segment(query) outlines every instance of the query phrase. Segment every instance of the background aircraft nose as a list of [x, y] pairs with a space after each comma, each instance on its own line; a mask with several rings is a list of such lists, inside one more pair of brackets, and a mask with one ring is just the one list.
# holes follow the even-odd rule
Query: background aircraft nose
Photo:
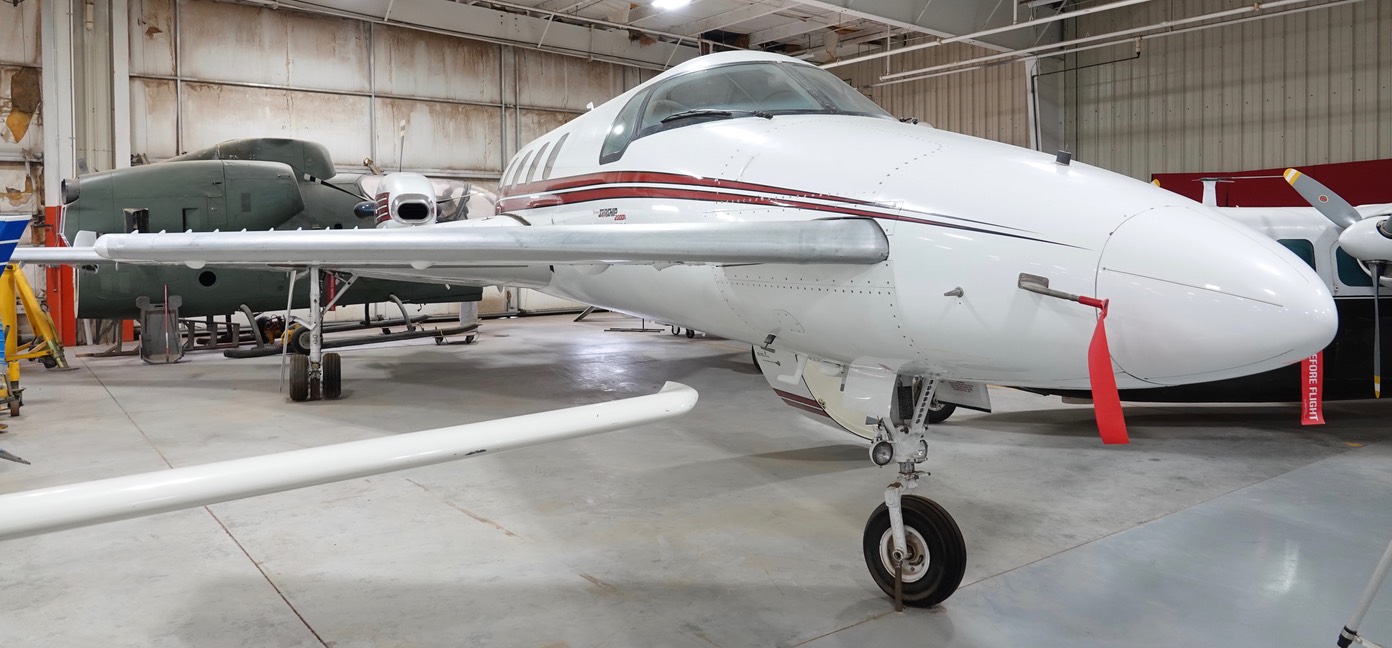
[[1150, 209], [1125, 221], [1113, 234], [1100, 257], [1096, 294], [1111, 301], [1107, 323], [1113, 361], [1135, 378], [1166, 385], [1193, 383], [1248, 375], [1290, 364], [1322, 350], [1334, 337], [1337, 326], [1335, 304], [1325, 284], [1306, 263], [1269, 238], [1214, 213], [1183, 206]]

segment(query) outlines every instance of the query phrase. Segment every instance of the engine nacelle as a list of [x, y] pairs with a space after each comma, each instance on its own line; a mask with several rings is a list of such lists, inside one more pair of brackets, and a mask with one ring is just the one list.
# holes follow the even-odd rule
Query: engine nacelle
[[62, 192], [66, 211], [63, 220], [63, 234], [71, 241], [82, 230], [104, 233], [125, 232], [123, 210], [129, 208], [148, 209], [151, 231], [267, 230], [279, 226], [306, 209], [293, 167], [278, 162], [245, 160], [191, 160], [159, 163], [94, 173], [64, 181]]
[[374, 223], [378, 228], [409, 227], [434, 223], [438, 215], [434, 188], [430, 180], [420, 174], [405, 172], [399, 172], [386, 175], [378, 187], [373, 206]]

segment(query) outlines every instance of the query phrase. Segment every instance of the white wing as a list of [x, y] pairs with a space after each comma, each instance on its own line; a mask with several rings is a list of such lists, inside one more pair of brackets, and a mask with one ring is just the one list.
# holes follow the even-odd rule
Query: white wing
[[645, 224], [554, 226], [467, 227], [468, 222], [395, 229], [133, 234], [109, 234], [98, 238], [92, 247], [30, 249], [16, 254], [16, 261], [89, 264], [101, 262], [203, 265], [235, 265], [355, 267], [460, 267], [507, 264], [648, 264], [673, 263], [744, 264], [753, 263], [826, 264], [874, 264], [888, 259], [888, 240], [880, 226], [870, 219], [832, 219], [828, 220], [749, 223]]

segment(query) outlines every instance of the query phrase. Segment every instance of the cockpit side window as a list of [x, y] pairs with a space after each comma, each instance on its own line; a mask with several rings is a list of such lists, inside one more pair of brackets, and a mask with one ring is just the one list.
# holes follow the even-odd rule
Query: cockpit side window
[[652, 91], [645, 91], [636, 95], [622, 108], [606, 136], [601, 148], [599, 163], [606, 164], [617, 160], [621, 158], [629, 143], [634, 137], [637, 127], [637, 119]]
[[547, 158], [542, 173], [542, 179], [545, 180], [550, 178], [554, 166], [561, 150], [568, 138], [569, 133], [564, 133], [556, 143], [550, 154]]
[[1340, 282], [1351, 287], [1372, 287], [1373, 283], [1370, 275], [1359, 262], [1356, 258], [1350, 255], [1340, 247], [1337, 247], [1335, 253], [1337, 274]]
[[543, 159], [546, 155], [551, 143], [549, 142], [542, 146], [537, 153], [531, 164], [527, 169], [523, 181], [525, 183], [535, 181], [541, 179], [536, 176], [536, 172], [540, 165]]
[[516, 160], [515, 156], [507, 165], [504, 169], [499, 182], [499, 187], [504, 188], [508, 187], [510, 182], [511, 176], [515, 168], [517, 160]]
[[1312, 269], [1316, 267], [1316, 261], [1314, 251], [1314, 245], [1311, 241], [1303, 239], [1278, 239], [1278, 243], [1285, 247], [1306, 262]]
[[510, 186], [515, 187], [522, 182], [524, 173], [528, 167], [531, 159], [535, 152], [535, 150], [526, 153], [519, 164]]

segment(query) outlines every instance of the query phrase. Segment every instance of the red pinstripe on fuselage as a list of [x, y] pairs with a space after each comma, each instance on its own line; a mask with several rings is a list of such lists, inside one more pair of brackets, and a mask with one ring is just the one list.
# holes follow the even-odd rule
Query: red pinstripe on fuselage
[[620, 199], [670, 199], [703, 202], [749, 204], [827, 213], [832, 216], [884, 219], [957, 229], [1055, 244], [1059, 243], [1011, 232], [1004, 232], [966, 224], [983, 225], [1021, 232], [1018, 228], [940, 214], [910, 211], [914, 216], [904, 215], [904, 209], [881, 203], [820, 193], [724, 179], [660, 172], [636, 171], [617, 171], [586, 174], [513, 186], [502, 193], [497, 205], [498, 213], [522, 212], [527, 210]]

